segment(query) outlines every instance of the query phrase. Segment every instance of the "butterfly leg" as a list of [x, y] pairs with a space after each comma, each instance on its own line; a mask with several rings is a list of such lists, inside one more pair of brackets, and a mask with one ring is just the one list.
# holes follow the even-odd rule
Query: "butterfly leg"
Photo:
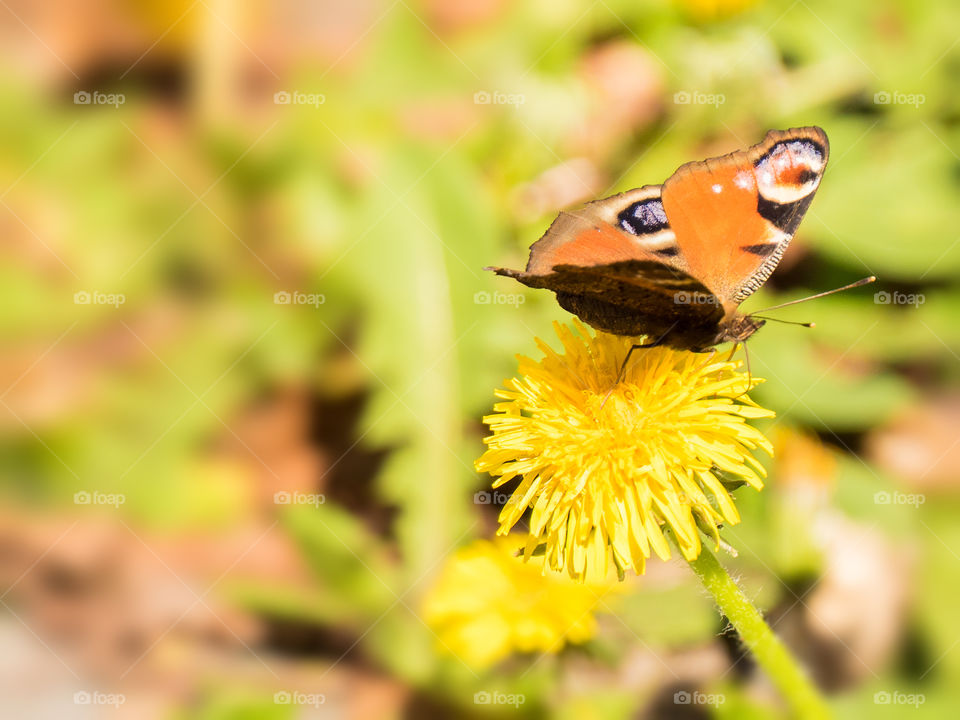
[[711, 363], [718, 352], [716, 348], [710, 348], [706, 349], [698, 350], [694, 350], [691, 352], [704, 353], [709, 353], [709, 356], [703, 364], [701, 365], [700, 370], [707, 367]]
[[629, 361], [634, 351], [640, 349], [648, 349], [662, 345], [669, 334], [670, 330], [659, 338], [651, 343], [637, 344], [632, 344], [627, 353], [621, 366], [615, 383], [606, 394], [600, 405], [600, 409], [602, 410], [613, 389], [623, 381]]
[[640, 349], [647, 349], [659, 346], [663, 343], [665, 336], [664, 336], [651, 343], [639, 344], [634, 344], [630, 347], [620, 368], [615, 385], [619, 384], [623, 381], [630, 358], [634, 351]]
[[648, 349], [662, 345], [676, 326], [676, 321], [669, 329], [653, 342], [649, 343], [631, 345], [621, 366], [618, 375], [615, 385], [620, 384], [624, 378], [628, 363], [633, 352], [638, 349]]
[[750, 363], [750, 357], [747, 345], [744, 341], [734, 343], [728, 356], [727, 361], [731, 359], [738, 349], [742, 346], [744, 351], [747, 373], [747, 382], [746, 389], [734, 398], [733, 399], [734, 401], [747, 394], [751, 388], [752, 384], [752, 377]]
[[[746, 394], [751, 389], [752, 383], [752, 378], [749, 352], [745, 341], [742, 345], [744, 350], [747, 372], [747, 384], [746, 388], [736, 399]], [[739, 343], [735, 346], [734, 350], [741, 344]]]

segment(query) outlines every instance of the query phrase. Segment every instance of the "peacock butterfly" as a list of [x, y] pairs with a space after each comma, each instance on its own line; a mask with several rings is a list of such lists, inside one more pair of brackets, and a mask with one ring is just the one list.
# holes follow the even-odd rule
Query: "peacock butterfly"
[[[817, 191], [830, 153], [826, 134], [819, 126], [769, 131], [762, 142], [746, 150], [683, 165], [661, 185], [650, 185], [592, 202], [577, 211], [561, 212], [541, 239], [532, 245], [526, 271], [486, 267], [531, 287], [555, 291], [558, 303], [596, 329], [622, 336], [645, 336], [653, 341], [644, 346], [665, 344], [678, 349], [701, 351], [727, 341], [741, 342], [753, 334], [766, 320], [738, 312], [739, 305], [762, 285], [777, 266]], [[874, 280], [868, 277], [851, 287]]]

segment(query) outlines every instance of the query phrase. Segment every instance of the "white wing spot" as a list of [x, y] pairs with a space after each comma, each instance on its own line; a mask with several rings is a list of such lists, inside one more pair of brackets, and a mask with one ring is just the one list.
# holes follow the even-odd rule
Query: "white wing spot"
[[754, 184], [753, 175], [751, 172], [741, 171], [734, 178], [734, 184], [738, 187], [744, 190], [751, 191], [754, 189]]
[[711, 188], [713, 192], [718, 194], [722, 192], [722, 188], [723, 189], [721, 184], [713, 184]]

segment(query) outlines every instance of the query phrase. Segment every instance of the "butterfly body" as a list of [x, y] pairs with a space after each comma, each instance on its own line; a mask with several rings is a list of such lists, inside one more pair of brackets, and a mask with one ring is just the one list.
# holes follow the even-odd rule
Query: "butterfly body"
[[744, 151], [681, 166], [663, 185], [646, 186], [587, 204], [576, 211], [562, 212], [541, 239], [533, 244], [525, 271], [491, 267], [496, 273], [514, 278], [527, 286], [554, 290], [560, 305], [599, 330], [622, 336], [645, 336], [648, 340], [680, 349], [703, 350], [728, 341], [743, 342], [765, 322], [738, 312], [739, 304], [763, 284], [779, 262], [818, 188], [830, 151], [824, 131], [811, 127], [769, 132], [763, 142]]

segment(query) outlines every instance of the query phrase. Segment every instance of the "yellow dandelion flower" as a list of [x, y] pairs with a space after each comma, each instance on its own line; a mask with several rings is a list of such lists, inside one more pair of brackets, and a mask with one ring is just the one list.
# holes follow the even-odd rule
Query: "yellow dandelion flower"
[[597, 627], [594, 612], [602, 597], [611, 587], [610, 583], [586, 585], [577, 584], [562, 574], [542, 569], [543, 557], [535, 557], [529, 563], [516, 556], [517, 547], [523, 545], [523, 539], [509, 538], [476, 541], [453, 554], [424, 598], [423, 617], [437, 635], [441, 648], [460, 657], [464, 662], [477, 669], [486, 668], [515, 652], [558, 652], [568, 643], [579, 644], [593, 637]]
[[690, 561], [700, 554], [699, 525], [719, 543], [718, 524], [739, 522], [739, 516], [725, 483], [739, 480], [759, 490], [766, 472], [750, 451], [760, 448], [772, 454], [771, 443], [746, 420], [774, 416], [744, 395], [761, 380], [739, 370], [741, 363], [717, 352], [702, 354], [659, 347], [634, 352], [621, 382], [617, 378], [633, 340], [601, 333], [592, 336], [584, 325], [576, 321], [577, 335], [567, 326], [555, 325], [565, 351], [560, 355], [538, 339], [544, 358], [538, 362], [520, 356], [519, 374], [496, 393], [501, 400], [484, 420], [491, 430], [486, 451], [476, 462], [476, 470], [495, 476], [494, 488], [517, 478], [521, 480], [501, 512], [499, 534], [507, 534], [528, 507], [532, 508], [524, 557], [543, 545], [548, 567], [580, 580], [606, 576], [611, 559], [621, 578], [628, 567], [641, 575], [652, 552], [667, 560], [671, 552], [663, 530], [671, 530], [684, 557]]

